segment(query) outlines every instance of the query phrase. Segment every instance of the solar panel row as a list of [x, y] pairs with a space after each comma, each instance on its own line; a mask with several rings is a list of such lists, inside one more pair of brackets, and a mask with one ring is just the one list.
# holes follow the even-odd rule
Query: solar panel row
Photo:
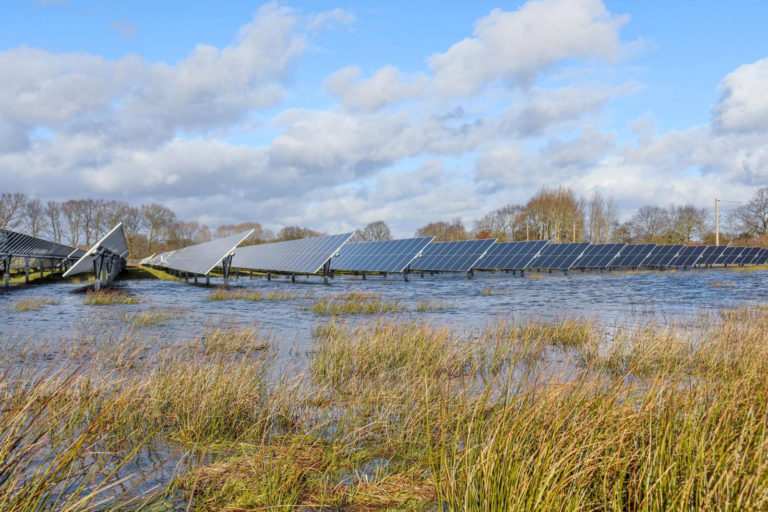
[[365, 242], [347, 244], [343, 245], [339, 251], [339, 255], [331, 259], [331, 269], [342, 271], [365, 272], [402, 272], [406, 270], [413, 260], [419, 256], [427, 246], [435, 237], [422, 237], [398, 240]]
[[480, 240], [472, 240], [449, 242], [431, 242], [424, 249], [421, 256], [415, 259], [411, 264], [411, 270], [422, 271], [468, 272], [482, 264], [478, 262], [496, 241], [495, 239], [482, 239]]
[[528, 263], [530, 263], [548, 243], [547, 241], [520, 241], [518, 242], [498, 242], [490, 247], [485, 257], [477, 264], [476, 268], [491, 270], [523, 270], [527, 268]]
[[156, 264], [169, 269], [201, 275], [206, 275], [217, 266], [222, 264], [223, 260], [234, 253], [235, 248], [254, 232], [250, 230], [207, 242], [190, 246], [163, 254], [164, 258]]
[[352, 233], [324, 236], [250, 246], [237, 249], [232, 261], [232, 267], [253, 270], [302, 274], [314, 274], [321, 270], [339, 251], [352, 235]]
[[7, 255], [15, 257], [24, 257], [54, 259], [63, 259], [74, 258], [79, 251], [73, 247], [53, 242], [5, 229], [0, 228], [0, 255]]

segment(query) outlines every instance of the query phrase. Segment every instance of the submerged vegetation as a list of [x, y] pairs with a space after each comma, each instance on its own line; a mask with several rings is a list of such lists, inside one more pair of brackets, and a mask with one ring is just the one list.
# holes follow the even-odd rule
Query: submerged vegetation
[[16, 312], [33, 311], [39, 311], [43, 306], [48, 305], [53, 305], [58, 303], [56, 301], [49, 299], [29, 298], [21, 299], [17, 301], [11, 306], [11, 310]]
[[131, 304], [139, 303], [139, 298], [132, 296], [128, 291], [118, 290], [106, 289], [97, 291], [89, 290], [86, 295], [83, 301], [83, 305], [108, 305]]
[[[682, 324], [646, 324], [604, 327], [589, 319], [563, 318], [553, 322], [496, 323], [468, 332], [419, 321], [379, 317], [348, 323], [336, 318], [316, 324], [309, 353], [282, 360], [273, 339], [252, 325], [206, 325], [200, 334], [168, 344], [132, 329], [139, 316], [104, 336], [75, 335], [57, 361], [36, 366], [28, 360], [45, 355], [44, 347], [26, 354], [25, 367], [10, 347], [0, 353], [4, 368], [0, 382], [0, 507], [4, 510], [99, 510], [109, 508], [165, 510], [261, 510], [265, 509], [364, 510], [764, 510], [768, 503], [768, 312], [762, 308], [743, 308], [700, 317]], [[343, 303], [377, 302], [378, 296], [357, 294], [326, 299]], [[145, 483], [160, 467], [168, 471], [156, 487]], [[146, 462], [150, 452], [160, 461]]]
[[209, 293], [209, 300], [213, 301], [226, 300], [261, 301], [277, 301], [292, 300], [297, 298], [296, 294], [275, 291], [267, 293], [261, 291], [242, 288], [235, 288], [220, 287]]

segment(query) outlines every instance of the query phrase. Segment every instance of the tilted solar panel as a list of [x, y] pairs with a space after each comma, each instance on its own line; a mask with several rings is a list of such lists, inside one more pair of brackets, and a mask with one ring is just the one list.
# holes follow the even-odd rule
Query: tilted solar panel
[[435, 237], [421, 237], [398, 240], [365, 242], [346, 244], [339, 249], [339, 255], [331, 259], [331, 269], [335, 270], [365, 272], [404, 272], [408, 266]]
[[222, 263], [225, 258], [233, 253], [236, 247], [252, 234], [254, 230], [250, 230], [246, 232], [235, 234], [229, 236], [176, 250], [166, 256], [160, 265], [166, 268], [194, 274], [205, 275]]
[[753, 264], [758, 265], [763, 265], [767, 263], [768, 263], [768, 248], [761, 248], [760, 252], [757, 255], [753, 261]]
[[743, 247], [728, 246], [717, 261], [717, 264], [727, 265], [731, 265], [735, 264], [737, 260], [740, 256], [742, 251], [743, 251]]
[[652, 253], [643, 264], [643, 266], [658, 267], [670, 266], [674, 264], [681, 249], [683, 248], [683, 244], [678, 244], [674, 245], [657, 245], [657, 246]]
[[611, 244], [590, 244], [573, 264], [572, 267], [579, 268], [607, 268], [618, 256], [621, 250], [627, 244], [619, 243]]
[[123, 264], [129, 253], [122, 223], [121, 222], [100, 240], [68, 270], [65, 272], [64, 277], [68, 277], [80, 273], [87, 272], [93, 270], [93, 266], [94, 258], [101, 254], [104, 254], [111, 258], [121, 260]]
[[761, 248], [756, 247], [747, 247], [742, 252], [739, 259], [737, 260], [737, 264], [744, 265], [751, 265], [753, 260]]
[[492, 245], [488, 250], [486, 256], [479, 261], [475, 267], [490, 270], [524, 270], [528, 264], [549, 242], [545, 240], [543, 241], [527, 241], [505, 242], [498, 242]]
[[475, 267], [491, 246], [495, 243], [496, 239], [483, 239], [479, 240], [432, 242], [426, 246], [422, 252], [422, 256], [415, 259], [411, 264], [411, 270], [420, 271], [468, 272]]
[[242, 247], [237, 250], [232, 261], [232, 268], [238, 268], [274, 272], [306, 274], [314, 274], [321, 270], [330, 259], [335, 256], [352, 235], [352, 233], [333, 235]]
[[528, 268], [556, 270], [568, 270], [577, 260], [582, 253], [591, 244], [584, 242], [582, 243], [567, 243], [549, 244], [542, 249], [540, 255], [535, 259], [529, 263]]
[[616, 259], [612, 262], [610, 266], [615, 267], [624, 267], [635, 268], [641, 266], [654, 250], [656, 248], [656, 244], [629, 244], [622, 248]]
[[76, 249], [72, 247], [6, 229], [0, 228], [0, 254], [16, 257], [24, 257], [54, 259], [67, 259]]
[[704, 252], [698, 262], [699, 265], [703, 265], [707, 266], [715, 264], [718, 259], [726, 248], [728, 246], [706, 246]]
[[706, 246], [684, 246], [680, 251], [679, 255], [675, 263], [676, 266], [681, 267], [692, 267], [698, 263], [706, 250]]

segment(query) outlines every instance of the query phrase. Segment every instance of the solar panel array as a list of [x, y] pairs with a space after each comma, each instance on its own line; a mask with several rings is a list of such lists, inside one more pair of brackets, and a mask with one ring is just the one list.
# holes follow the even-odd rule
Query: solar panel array
[[122, 223], [121, 222], [106, 235], [89, 250], [69, 269], [65, 272], [64, 277], [93, 270], [94, 259], [104, 255], [110, 258], [120, 260], [120, 265], [124, 265], [129, 252]]
[[541, 249], [547, 245], [548, 241], [518, 241], [516, 242], [498, 242], [490, 247], [485, 257], [479, 261], [476, 268], [503, 270], [524, 270], [530, 261], [534, 259]]
[[425, 247], [421, 257], [415, 259], [411, 265], [411, 270], [418, 271], [463, 272], [468, 272], [478, 265], [478, 260], [484, 256], [488, 250], [496, 241], [495, 239], [484, 239], [478, 240], [432, 242]]
[[623, 247], [616, 259], [611, 262], [611, 267], [635, 268], [640, 267], [643, 263], [650, 255], [656, 247], [656, 244], [631, 244]]
[[0, 254], [15, 257], [25, 257], [51, 259], [56, 259], [61, 260], [75, 257], [78, 250], [72, 247], [5, 229], [0, 228]]
[[339, 255], [331, 259], [331, 269], [335, 270], [361, 272], [403, 272], [435, 237], [421, 237], [399, 240], [364, 242], [348, 244], [343, 245], [339, 251]]
[[529, 263], [528, 268], [556, 270], [566, 270], [570, 269], [582, 253], [589, 245], [590, 243], [563, 243], [549, 244], [544, 247], [538, 257]]
[[249, 231], [194, 245], [162, 254], [155, 265], [170, 269], [194, 274], [205, 275], [222, 263], [225, 258], [233, 254], [236, 247], [252, 234], [254, 230]]
[[611, 266], [612, 262], [617, 258], [621, 251], [626, 245], [622, 243], [616, 243], [612, 244], [590, 244], [573, 264], [572, 267], [581, 268], [606, 268]]
[[683, 247], [683, 245], [678, 244], [676, 245], [657, 245], [655, 249], [643, 264], [643, 266], [658, 267], [662, 267], [671, 266], [677, 258], [678, 254]]
[[321, 270], [349, 239], [353, 233], [347, 233], [338, 235], [333, 235], [257, 245], [240, 248], [236, 251], [232, 261], [232, 267], [252, 270], [304, 274], [314, 274]]
[[707, 266], [715, 264], [718, 259], [728, 246], [706, 246], [704, 252], [699, 260], [699, 264]]
[[680, 250], [679, 255], [675, 263], [676, 266], [681, 267], [692, 267], [698, 264], [706, 249], [706, 246], [685, 246]]

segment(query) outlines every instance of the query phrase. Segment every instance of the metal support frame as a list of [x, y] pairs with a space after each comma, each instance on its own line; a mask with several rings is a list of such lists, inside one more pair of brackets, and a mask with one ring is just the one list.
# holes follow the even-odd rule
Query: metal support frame
[[408, 282], [409, 280], [410, 268], [410, 264], [404, 269], [403, 274], [403, 278], [405, 282]]
[[234, 254], [230, 254], [222, 260], [222, 265], [224, 277], [224, 282], [225, 286], [228, 286], [231, 264]]
[[25, 257], [24, 259], [25, 263], [25, 283], [29, 283], [30, 270], [29, 257]]
[[10, 273], [11, 255], [9, 254], [2, 257], [2, 261], [4, 278], [4, 285], [6, 288], [10, 286]]
[[329, 284], [330, 264], [330, 260], [328, 260], [323, 266], [323, 268], [324, 284], [328, 285]]

